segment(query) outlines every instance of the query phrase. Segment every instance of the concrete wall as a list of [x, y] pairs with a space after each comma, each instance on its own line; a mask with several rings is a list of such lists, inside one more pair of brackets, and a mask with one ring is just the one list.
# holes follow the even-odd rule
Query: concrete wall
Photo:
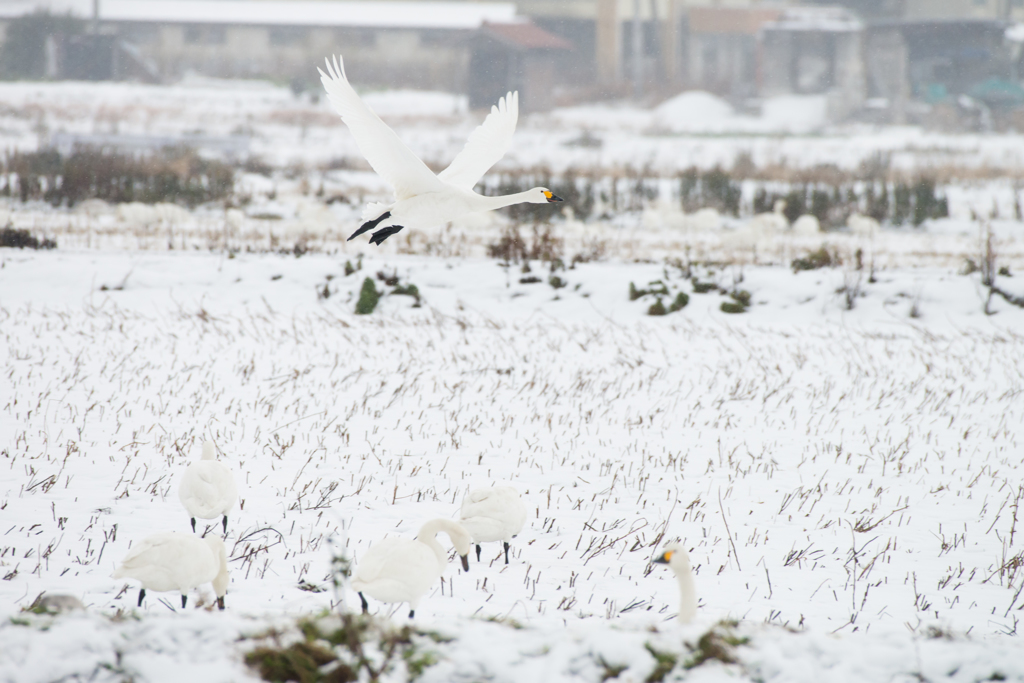
[[707, 90], [726, 97], [741, 98], [754, 96], [757, 91], [757, 57], [758, 49], [756, 37], [742, 34], [695, 34], [690, 35], [687, 45], [687, 86]]
[[907, 105], [910, 95], [910, 87], [908, 70], [909, 58], [908, 48], [900, 30], [893, 27], [872, 28], [866, 33], [864, 49], [867, 91], [868, 97], [878, 97], [888, 100], [891, 124], [906, 124], [907, 112]]
[[772, 30], [762, 33], [761, 80], [761, 95], [767, 97], [788, 94], [824, 94], [828, 96], [829, 118], [834, 121], [843, 120], [862, 107], [867, 95], [867, 83], [864, 54], [864, 35], [863, 31], [829, 32]]
[[267, 77], [314, 84], [318, 78], [316, 69], [331, 54], [344, 54], [347, 69], [357, 83], [373, 86], [415, 86], [420, 88], [459, 91], [465, 89], [470, 31], [447, 30], [347, 29], [251, 26], [196, 27], [164, 23], [153, 30], [141, 26], [121, 25], [113, 27], [155, 64], [164, 80], [173, 80], [190, 71], [216, 77]]

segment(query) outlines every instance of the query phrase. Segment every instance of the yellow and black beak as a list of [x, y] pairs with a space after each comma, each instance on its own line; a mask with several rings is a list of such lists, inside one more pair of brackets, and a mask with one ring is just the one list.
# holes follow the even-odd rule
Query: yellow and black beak
[[222, 611], [225, 610], [225, 604], [224, 597], [222, 596], [217, 598], [216, 602], [217, 602], [218, 609]]
[[461, 561], [463, 570], [467, 572], [469, 571], [469, 564], [468, 555], [461, 555]]
[[653, 560], [654, 563], [669, 564], [673, 553], [672, 551], [667, 551], [657, 558]]
[[563, 200], [549, 191], [545, 191], [544, 193], [549, 203], [559, 202], [563, 202]]

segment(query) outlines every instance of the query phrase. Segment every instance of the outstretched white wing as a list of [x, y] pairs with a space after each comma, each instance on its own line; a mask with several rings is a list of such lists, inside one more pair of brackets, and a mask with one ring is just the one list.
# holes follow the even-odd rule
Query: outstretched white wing
[[446, 169], [437, 175], [440, 179], [459, 188], [471, 190], [489, 168], [502, 158], [508, 149], [517, 124], [518, 114], [518, 92], [510, 92], [495, 105], [482, 124], [473, 131], [464, 148]]
[[361, 99], [347, 80], [342, 59], [336, 56], [333, 61], [327, 60], [327, 73], [319, 69], [321, 80], [332, 104], [350, 130], [360, 151], [374, 170], [394, 188], [396, 199], [400, 201], [419, 194], [444, 190], [444, 186], [435, 175]]

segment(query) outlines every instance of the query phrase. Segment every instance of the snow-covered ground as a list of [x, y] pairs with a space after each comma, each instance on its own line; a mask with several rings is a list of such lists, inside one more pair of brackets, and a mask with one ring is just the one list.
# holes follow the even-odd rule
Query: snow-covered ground
[[[1017, 636], [1024, 600], [1024, 549], [1019, 528], [1024, 410], [1024, 310], [988, 293], [966, 259], [981, 264], [980, 225], [966, 210], [917, 230], [885, 230], [873, 240], [845, 233], [753, 236], [738, 219], [717, 230], [670, 226], [679, 216], [653, 210], [590, 224], [566, 216], [553, 225], [568, 267], [575, 253], [600, 257], [553, 272], [536, 260], [529, 270], [484, 256], [509, 221], [401, 233], [379, 249], [344, 241], [359, 207], [321, 203], [292, 180], [248, 175], [262, 206], [233, 227], [215, 206], [145, 226], [96, 203], [70, 210], [12, 203], [0, 206], [13, 225], [56, 237], [57, 251], [0, 251], [0, 681], [106, 680], [195, 681], [250, 680], [242, 655], [264, 639], [297, 639], [294, 618], [359, 607], [352, 591], [335, 598], [330, 573], [332, 546], [356, 561], [384, 535], [412, 536], [426, 519], [455, 516], [469, 488], [507, 482], [522, 491], [531, 515], [505, 566], [495, 542], [466, 574], [453, 563], [416, 612], [416, 628], [444, 635], [420, 680], [645, 680], [656, 671], [656, 652], [676, 658], [668, 680], [1024, 680], [1024, 651]], [[185, 132], [201, 119], [228, 136], [238, 121], [250, 120], [261, 155], [309, 162], [354, 152], [327, 110], [270, 86], [211, 87], [172, 117], [167, 103], [187, 101], [179, 91], [135, 86], [101, 86], [112, 100], [100, 106], [92, 86], [5, 84], [5, 130], [30, 149], [34, 132], [114, 121], [121, 131]], [[182, 611], [172, 594], [151, 593], [139, 610], [135, 585], [108, 577], [134, 542], [155, 531], [190, 529], [175, 488], [205, 439], [212, 439], [240, 482], [240, 506], [229, 518], [230, 584], [226, 612], [211, 612], [208, 587]], [[551, 147], [552, 135], [579, 136], [582, 123], [558, 127], [571, 116], [608, 120], [611, 106], [528, 118], [509, 164], [551, 163], [590, 154], [608, 169], [624, 159], [640, 168], [648, 148], [688, 155], [703, 144], [725, 158], [742, 145], [777, 145], [837, 160], [864, 148], [854, 132], [804, 137], [657, 137], [642, 127], [609, 129], [603, 148]], [[458, 100], [430, 95], [429, 116], [396, 121], [411, 143], [444, 159], [459, 149], [473, 121]], [[668, 569], [650, 562], [673, 539], [682, 539], [694, 562], [700, 610], [695, 625], [677, 625], [678, 588]], [[1024, 242], [1019, 221], [993, 221], [1000, 288], [1024, 297]], [[1013, 136], [944, 136], [938, 146], [967, 164], [1022, 147]], [[723, 620], [737, 620], [734, 664], [711, 662], [686, 670], [703, 634]], [[364, 277], [390, 292], [377, 273], [416, 285], [422, 299], [388, 294], [370, 316], [353, 314]], [[74, 594], [88, 610], [52, 618], [21, 612], [42, 592]], [[664, 317], [647, 316], [655, 295], [629, 300], [630, 286], [689, 294], [689, 305]], [[824, 244], [843, 265], [793, 273], [787, 264]], [[380, 193], [379, 181], [357, 169], [331, 176], [339, 186]], [[156, 101], [151, 118], [88, 113]], [[720, 309], [739, 288], [750, 293], [751, 308], [733, 316]], [[371, 612], [402, 625], [407, 610], [374, 603]], [[378, 94], [397, 113], [418, 95]], [[963, 206], [992, 200], [965, 183]], [[280, 111], [319, 111], [322, 119], [281, 118]], [[311, 252], [284, 254], [304, 232]], [[867, 132], [872, 140], [898, 140], [897, 131]], [[719, 288], [698, 294], [694, 280]]]
[[[499, 172], [548, 166], [557, 173], [569, 169], [641, 169], [669, 175], [686, 168], [732, 167], [738, 155], [746, 155], [758, 167], [810, 168], [823, 165], [849, 171], [884, 161], [898, 172], [964, 170], [964, 179], [997, 177], [1020, 178], [1024, 163], [1024, 141], [1019, 134], [949, 134], [907, 126], [825, 125], [820, 97], [767, 99], [760, 117], [731, 114], [729, 105], [709, 94], [688, 93], [650, 109], [623, 102], [581, 105], [521, 116], [514, 145], [496, 167]], [[336, 113], [317, 91], [294, 95], [288, 88], [255, 81], [228, 81], [195, 77], [174, 86], [80, 83], [0, 83], [0, 148], [34, 150], [61, 134], [83, 135], [248, 137], [250, 152], [274, 165], [315, 167], [344, 160], [361, 165], [363, 160]], [[364, 97], [426, 163], [443, 167], [458, 152], [485, 112], [468, 112], [465, 97], [445, 93], [365, 92]], [[590, 144], [578, 144], [584, 131], [591, 135]], [[359, 74], [349, 73], [358, 88]]]
[[[940, 269], [884, 270], [849, 312], [837, 290], [847, 271], [747, 267], [742, 285], [754, 294], [751, 311], [734, 317], [720, 312], [721, 293], [693, 293], [692, 284], [657, 264], [594, 263], [559, 272], [567, 287], [517, 283], [522, 274], [493, 260], [365, 257], [360, 271], [345, 277], [343, 257], [179, 252], [57, 252], [4, 252], [0, 285], [6, 366], [0, 422], [5, 463], [0, 595], [13, 614], [43, 591], [76, 594], [98, 615], [133, 609], [136, 592], [107, 577], [133, 541], [157, 530], [188, 530], [175, 485], [203, 439], [213, 438], [240, 479], [242, 505], [229, 524], [230, 612], [263, 620], [333, 607], [330, 587], [328, 538], [335, 535], [355, 560], [384, 534], [414, 535], [423, 520], [454, 516], [468, 487], [508, 481], [522, 490], [532, 514], [506, 568], [495, 543], [467, 575], [452, 566], [417, 615], [428, 626], [475, 634], [465, 619], [506, 616], [529, 626], [509, 652], [487, 654], [467, 641], [447, 666], [487, 666], [548, 642], [565, 626], [567, 651], [549, 665], [566, 676], [584, 651], [606, 652], [607, 629], [622, 629], [640, 657], [647, 626], [673, 641], [677, 588], [668, 571], [649, 563], [665, 540], [682, 538], [694, 557], [703, 627], [725, 618], [845, 635], [826, 655], [820, 638], [754, 629], [750, 661], [778, 667], [788, 681], [796, 658], [812, 672], [831, 656], [855, 667], [858, 649], [884, 645], [900, 654], [876, 671], [918, 672], [912, 635], [932, 626], [971, 638], [957, 641], [957, 662], [984, 660], [1016, 645], [992, 635], [1016, 633], [1020, 609], [1019, 532], [1024, 311], [1006, 304], [986, 317], [978, 278]], [[411, 297], [391, 296], [369, 317], [352, 313], [362, 278], [380, 271], [417, 285], [425, 304], [413, 309]], [[652, 297], [630, 302], [627, 287], [660, 279], [691, 296], [689, 307], [661, 319], [645, 316]], [[176, 620], [152, 595], [142, 612], [157, 631], [212, 628]], [[66, 617], [93, 640], [123, 627], [84, 628], [98, 617]], [[734, 272], [728, 269], [700, 276], [730, 288]], [[41, 636], [41, 653], [74, 636]]]

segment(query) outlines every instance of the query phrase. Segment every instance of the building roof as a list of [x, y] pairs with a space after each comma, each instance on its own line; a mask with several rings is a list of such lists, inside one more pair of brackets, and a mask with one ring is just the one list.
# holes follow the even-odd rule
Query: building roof
[[785, 9], [777, 20], [765, 25], [763, 30], [788, 31], [808, 31], [838, 33], [863, 31], [865, 25], [855, 14], [844, 8], [836, 7], [794, 7]]
[[[110, 22], [275, 25], [341, 27], [425, 28], [475, 30], [487, 22], [513, 22], [517, 11], [513, 3], [452, 2], [428, 2], [353, 0], [262, 0], [257, 2], [237, 0], [101, 0], [99, 10], [100, 20]], [[0, 3], [0, 16], [20, 16], [40, 6], [51, 5], [54, 11], [69, 10], [85, 18], [92, 15], [92, 0], [58, 0], [54, 2], [24, 2]]]
[[776, 8], [739, 8], [717, 7], [695, 7], [690, 9], [688, 14], [690, 31], [694, 33], [719, 34], [735, 34], [756, 35], [764, 24], [778, 19], [782, 11]]
[[558, 36], [544, 30], [528, 21], [522, 21], [513, 23], [495, 23], [485, 22], [481, 29], [482, 33], [512, 48], [522, 50], [547, 49], [570, 50], [574, 47], [572, 43]]

